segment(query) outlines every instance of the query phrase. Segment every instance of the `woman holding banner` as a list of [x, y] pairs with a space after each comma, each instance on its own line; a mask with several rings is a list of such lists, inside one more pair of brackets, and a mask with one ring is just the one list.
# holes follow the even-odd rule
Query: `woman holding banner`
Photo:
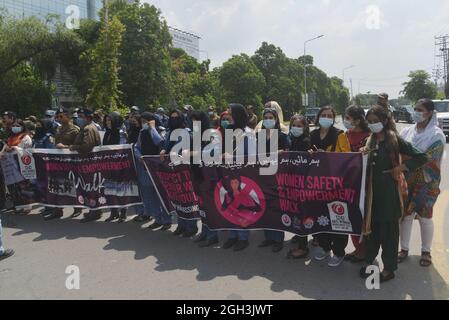
[[[368, 162], [369, 166], [367, 200], [367, 206], [364, 232], [367, 236], [366, 243], [366, 261], [368, 265], [372, 265], [382, 246], [382, 258], [384, 269], [380, 275], [380, 281], [384, 282], [394, 279], [398, 261], [399, 221], [404, 214], [404, 208], [402, 198], [407, 189], [405, 182], [404, 172], [412, 173], [427, 163], [428, 159], [426, 155], [412, 146], [409, 142], [404, 141], [397, 133], [391, 116], [388, 110], [380, 106], [376, 106], [368, 111], [367, 118], [372, 134], [368, 140], [366, 146], [362, 151], [370, 154]], [[360, 271], [360, 277], [366, 279], [371, 274], [367, 274], [367, 267], [363, 267]], [[407, 160], [402, 162], [401, 155], [407, 156]]]
[[[11, 128], [11, 132], [3, 149], [2, 152], [12, 152], [18, 148], [21, 149], [27, 149], [32, 148], [33, 143], [30, 135], [26, 128], [25, 124], [22, 120], [18, 119], [12, 124]], [[22, 180], [24, 181], [14, 184], [8, 186], [8, 190], [11, 195], [13, 202], [15, 206], [21, 205], [21, 191], [23, 185], [30, 182], [27, 180]], [[16, 213], [23, 214], [29, 214], [31, 211], [31, 206], [21, 206], [24, 208], [19, 210], [16, 209]]]
[[[290, 132], [288, 136], [289, 151], [304, 152], [308, 152], [311, 148], [310, 130], [307, 119], [305, 117], [298, 115], [294, 115], [290, 121]], [[290, 250], [287, 256], [290, 259], [303, 259], [307, 258], [309, 254], [308, 243], [308, 237], [294, 236], [292, 242], [297, 244], [298, 248]]]
[[422, 255], [420, 261], [420, 266], [425, 267], [429, 267], [432, 263], [431, 250], [434, 230], [433, 219], [433, 208], [440, 193], [441, 171], [441, 163], [443, 155], [446, 138], [443, 132], [438, 126], [433, 100], [427, 99], [422, 99], [416, 104], [414, 118], [416, 125], [404, 129], [401, 133], [401, 137], [422, 152], [426, 153], [429, 157], [429, 162], [422, 168], [410, 173], [406, 176], [409, 192], [405, 204], [406, 216], [401, 223], [401, 250], [398, 263], [403, 261], [408, 257], [409, 245], [414, 218], [418, 219], [421, 227]]
[[[204, 248], [212, 246], [219, 242], [218, 233], [217, 231], [211, 231], [206, 224], [202, 224], [201, 233], [194, 239], [194, 243], [198, 243], [200, 248]], [[204, 132], [210, 128], [210, 124], [209, 117], [205, 112], [201, 111], [194, 111], [191, 116], [193, 121], [193, 130], [194, 134], [197, 132], [201, 132], [201, 136], [203, 136]], [[199, 186], [204, 180], [202, 169], [198, 164], [192, 164], [191, 167], [192, 174], [194, 178], [193, 180], [195, 193], [201, 198]], [[202, 141], [201, 146], [201, 150], [204, 150], [212, 141]], [[201, 128], [198, 128], [197, 123], [198, 122], [201, 124]], [[192, 154], [196, 152], [192, 149]], [[200, 200], [200, 205], [202, 202]]]
[[[171, 133], [178, 129], [185, 130], [191, 138], [191, 130], [188, 128], [186, 128], [186, 123], [185, 118], [183, 114], [180, 110], [174, 109], [170, 114], [168, 125], [169, 126], [169, 130], [166, 135], [166, 139], [160, 155], [162, 159], [165, 157], [170, 156], [171, 149], [180, 141], [171, 141], [170, 138]], [[182, 219], [178, 217], [178, 228], [172, 233], [176, 236], [181, 236], [184, 238], [189, 238], [196, 235], [198, 231], [197, 222], [196, 220], [188, 220]]]
[[[244, 133], [251, 134], [252, 130], [247, 126], [248, 119], [248, 115], [246, 110], [244, 106], [240, 104], [231, 104], [229, 110], [230, 114], [232, 118], [232, 122], [227, 128], [232, 130], [241, 129]], [[233, 230], [229, 232], [229, 238], [224, 244], [222, 248], [226, 250], [232, 248], [235, 252], [245, 250], [249, 245], [249, 231], [245, 230]], [[244, 152], [244, 156], [247, 157], [249, 153], [249, 144], [251, 143], [248, 136], [243, 137]], [[234, 141], [234, 146], [233, 150], [235, 151], [239, 141]]]
[[[134, 149], [135, 155], [138, 160], [136, 164], [139, 187], [144, 204], [142, 213], [142, 206], [138, 211], [139, 217], [153, 217], [155, 220], [153, 224], [148, 227], [152, 230], [160, 229], [162, 231], [170, 230], [171, 226], [171, 218], [164, 210], [154, 185], [145, 167], [143, 156], [158, 156], [164, 141], [156, 129], [156, 117], [151, 113], [145, 112], [141, 114], [142, 128]], [[147, 221], [149, 218], [144, 218], [138, 221]]]
[[[281, 131], [278, 113], [275, 109], [265, 108], [263, 114], [263, 119], [262, 130], [266, 130], [266, 147], [265, 151], [268, 157], [270, 153], [280, 152], [283, 151], [288, 150], [288, 142], [287, 135]], [[260, 248], [272, 247], [272, 251], [275, 253], [279, 252], [283, 249], [283, 245], [285, 237], [285, 233], [280, 231], [268, 230], [264, 231], [265, 236], [265, 240], [259, 245], [259, 249]], [[271, 141], [271, 137], [274, 130], [277, 130], [278, 136], [277, 147], [278, 145], [278, 150], [270, 150]], [[260, 137], [260, 132], [257, 133], [257, 139], [261, 138]], [[258, 152], [261, 153], [260, 149]]]
[[[365, 118], [365, 112], [363, 108], [356, 106], [351, 106], [346, 109], [344, 119], [344, 125], [347, 130], [346, 135], [350, 144], [351, 152], [359, 152], [361, 148], [365, 146], [367, 140], [371, 134], [371, 132], [368, 127], [368, 124]], [[360, 236], [352, 236], [351, 239], [353, 244], [355, 248], [355, 251], [345, 256], [345, 260], [347, 260], [353, 263], [359, 263], [365, 261], [365, 251], [366, 249], [364, 241], [362, 240]]]
[[[347, 137], [344, 132], [334, 127], [336, 116], [334, 109], [330, 106], [326, 106], [321, 108], [317, 116], [317, 122], [320, 127], [311, 133], [311, 141], [312, 147], [315, 151], [336, 152], [350, 152], [351, 150]], [[348, 241], [348, 236], [346, 235], [325, 233], [315, 236], [317, 237], [320, 248], [316, 253], [314, 257], [316, 261], [322, 261], [330, 257], [332, 250], [333, 254], [328, 263], [328, 267], [337, 267], [344, 261], [345, 251]]]
[[[104, 129], [105, 127], [105, 134], [103, 138], [103, 146], [127, 144], [127, 139], [126, 134], [120, 129], [123, 125], [123, 120], [118, 112], [113, 112], [108, 115], [104, 117], [103, 124]], [[127, 209], [123, 207], [120, 211], [116, 208], [111, 209], [111, 216], [104, 221], [110, 222], [118, 220], [118, 223], [122, 223], [126, 221], [126, 217]]]

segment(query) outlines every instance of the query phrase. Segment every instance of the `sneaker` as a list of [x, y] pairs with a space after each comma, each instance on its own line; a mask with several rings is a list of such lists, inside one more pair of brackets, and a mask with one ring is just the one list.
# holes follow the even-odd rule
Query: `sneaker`
[[140, 223], [141, 222], [148, 222], [153, 220], [154, 219], [150, 216], [137, 215], [137, 216], [133, 218], [133, 221], [136, 222]]
[[155, 230], [161, 228], [163, 225], [159, 223], [155, 222], [149, 226], [148, 225], [148, 229], [153, 230]]
[[193, 242], [195, 243], [199, 243], [207, 240], [207, 234], [205, 233], [200, 233], [199, 235], [194, 238]]
[[171, 229], [172, 225], [170, 224], [164, 224], [161, 229], [158, 230], [161, 231], [167, 231]]
[[231, 238], [229, 239], [223, 244], [222, 248], [226, 250], [231, 248], [237, 243], [238, 239], [236, 238]]
[[332, 256], [329, 260], [328, 266], [331, 267], [338, 267], [344, 260], [344, 256], [340, 257], [336, 256]]
[[331, 251], [327, 252], [322, 249], [320, 247], [316, 253], [315, 252], [314, 259], [318, 261], [322, 261], [326, 259], [330, 256], [330, 252]]

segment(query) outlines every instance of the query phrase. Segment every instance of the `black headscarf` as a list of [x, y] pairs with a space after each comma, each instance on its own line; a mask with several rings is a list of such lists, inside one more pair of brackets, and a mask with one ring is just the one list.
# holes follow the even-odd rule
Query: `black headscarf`
[[[120, 143], [120, 130], [123, 124], [123, 121], [120, 115], [116, 112], [112, 112], [104, 118], [104, 127], [106, 128], [105, 133], [103, 140], [103, 145], [119, 145]], [[108, 118], [110, 119], [112, 124], [111, 128], [106, 127], [106, 119]]]

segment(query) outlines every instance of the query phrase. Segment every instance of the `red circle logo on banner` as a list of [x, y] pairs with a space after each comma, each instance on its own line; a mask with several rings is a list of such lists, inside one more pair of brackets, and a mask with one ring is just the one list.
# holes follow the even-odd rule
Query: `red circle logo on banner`
[[227, 221], [244, 228], [254, 224], [262, 218], [265, 212], [266, 206], [266, 202], [265, 197], [260, 187], [252, 180], [246, 177], [240, 176], [234, 176], [230, 177], [226, 177], [217, 184], [214, 195], [215, 204], [218, 211]]
[[21, 160], [24, 165], [30, 165], [32, 161], [31, 156], [27, 155], [25, 155], [21, 157]]
[[341, 215], [343, 215], [345, 210], [344, 211], [344, 206], [341, 204], [334, 204], [332, 205], [332, 209], [336, 214]]

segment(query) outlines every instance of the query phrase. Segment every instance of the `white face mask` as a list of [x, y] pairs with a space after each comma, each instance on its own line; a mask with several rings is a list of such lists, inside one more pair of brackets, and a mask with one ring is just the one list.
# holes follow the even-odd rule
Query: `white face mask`
[[375, 134], [382, 132], [382, 131], [384, 128], [383, 124], [380, 122], [372, 124], [368, 124], [369, 129], [374, 133], [377, 133]]
[[297, 138], [303, 135], [304, 133], [304, 128], [300, 127], [292, 127], [290, 130], [291, 134], [295, 137]]
[[272, 119], [265, 119], [264, 121], [263, 119], [263, 124], [266, 129], [274, 129], [276, 125], [276, 120]]
[[344, 125], [347, 130], [351, 130], [355, 128], [355, 126], [349, 121], [345, 120], [344, 123]]
[[421, 123], [427, 120], [425, 118], [424, 116], [424, 113], [422, 112], [414, 112], [412, 115], [413, 120], [417, 123]]
[[323, 128], [327, 129], [331, 127], [334, 123], [334, 120], [330, 118], [320, 118], [319, 121], [320, 126]]
[[22, 132], [23, 130], [23, 128], [21, 127], [12, 127], [11, 130], [14, 134], [18, 134]]

